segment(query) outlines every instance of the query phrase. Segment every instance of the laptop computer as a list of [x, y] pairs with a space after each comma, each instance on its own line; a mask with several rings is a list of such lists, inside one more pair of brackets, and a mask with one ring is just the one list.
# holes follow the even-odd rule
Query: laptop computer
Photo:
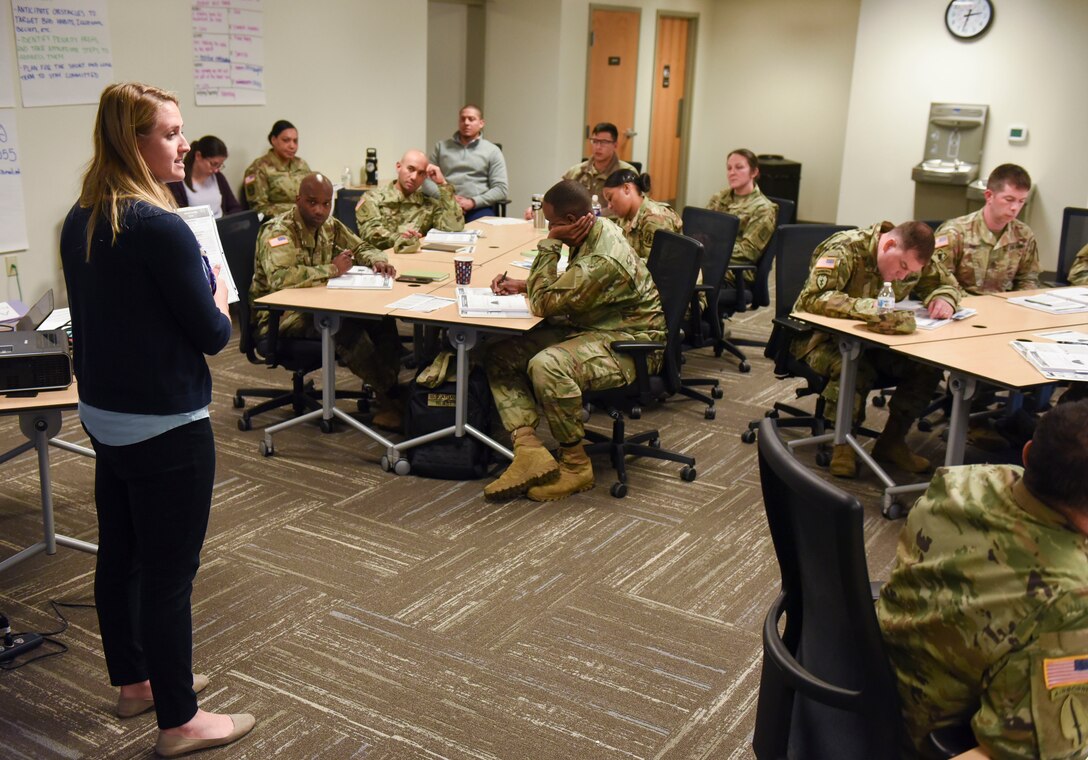
[[20, 331], [30, 331], [37, 330], [38, 328], [54, 310], [54, 297], [51, 287], [15, 324], [15, 330]]

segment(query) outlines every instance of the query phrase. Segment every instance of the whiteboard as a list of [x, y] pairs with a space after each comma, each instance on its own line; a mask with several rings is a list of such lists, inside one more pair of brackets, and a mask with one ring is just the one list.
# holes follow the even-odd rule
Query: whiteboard
[[113, 79], [111, 48], [105, 0], [11, 0], [23, 107], [77, 104], [97, 104], [101, 92]]
[[20, 163], [19, 146], [14, 109], [0, 109], [0, 253], [28, 249], [28, 241]]
[[264, 85], [264, 19], [260, 0], [195, 0], [191, 9], [193, 56], [193, 73], [196, 104], [202, 106], [231, 105], [263, 105], [266, 101]]

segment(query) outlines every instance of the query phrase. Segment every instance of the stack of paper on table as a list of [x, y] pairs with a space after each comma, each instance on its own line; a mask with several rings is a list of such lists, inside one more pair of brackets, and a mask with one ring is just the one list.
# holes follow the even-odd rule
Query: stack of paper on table
[[456, 290], [457, 299], [460, 316], [467, 317], [528, 318], [532, 316], [525, 298], [523, 294], [509, 295], [495, 295], [490, 288], [474, 288], [460, 285]]
[[453, 252], [472, 252], [474, 246], [480, 233], [476, 230], [469, 230], [454, 232], [449, 232], [432, 229], [421, 240], [421, 247], [426, 249]]
[[1036, 293], [1028, 296], [1010, 297], [1008, 302], [1053, 314], [1074, 313], [1088, 311], [1088, 287], [1069, 287], [1042, 293]]
[[347, 273], [335, 278], [330, 278], [328, 282], [328, 289], [392, 289], [393, 280], [389, 275], [377, 274], [368, 266], [357, 265], [350, 268]]
[[1017, 352], [1038, 369], [1041, 374], [1048, 379], [1057, 380], [1071, 380], [1083, 382], [1088, 381], [1088, 345], [1080, 344], [1047, 343], [1013, 340], [1009, 343]]
[[929, 330], [938, 328], [955, 321], [965, 319], [976, 314], [977, 310], [970, 308], [964, 308], [957, 311], [950, 318], [942, 319], [937, 319], [929, 316], [928, 308], [918, 301], [913, 299], [905, 299], [894, 304], [897, 310], [908, 310], [914, 312], [916, 327], [923, 330]]

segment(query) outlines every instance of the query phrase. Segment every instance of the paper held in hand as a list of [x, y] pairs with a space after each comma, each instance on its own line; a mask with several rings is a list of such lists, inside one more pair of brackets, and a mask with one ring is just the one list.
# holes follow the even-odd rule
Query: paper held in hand
[[219, 266], [228, 288], [228, 303], [236, 303], [239, 299], [238, 290], [227, 263], [214, 216], [209, 206], [203, 205], [176, 209], [176, 213], [184, 220], [194, 234], [204, 254], [212, 267]]
[[460, 317], [521, 318], [529, 318], [533, 316], [523, 294], [507, 295], [495, 295], [490, 288], [475, 288], [463, 286], [456, 288], [457, 301]]

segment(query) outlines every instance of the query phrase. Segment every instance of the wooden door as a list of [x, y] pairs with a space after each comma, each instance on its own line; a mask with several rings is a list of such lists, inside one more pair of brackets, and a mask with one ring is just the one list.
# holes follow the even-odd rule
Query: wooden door
[[688, 133], [688, 116], [690, 112], [690, 76], [689, 65], [692, 60], [695, 18], [662, 15], [658, 18], [654, 75], [652, 93], [650, 140], [648, 156], [648, 170], [652, 183], [651, 197], [676, 205], [683, 201], [681, 190], [686, 173], [686, 141]]
[[590, 156], [589, 131], [598, 122], [612, 122], [619, 130], [618, 154], [622, 160], [631, 160], [633, 142], [640, 12], [636, 10], [608, 10], [592, 7], [587, 78], [583, 156]]

